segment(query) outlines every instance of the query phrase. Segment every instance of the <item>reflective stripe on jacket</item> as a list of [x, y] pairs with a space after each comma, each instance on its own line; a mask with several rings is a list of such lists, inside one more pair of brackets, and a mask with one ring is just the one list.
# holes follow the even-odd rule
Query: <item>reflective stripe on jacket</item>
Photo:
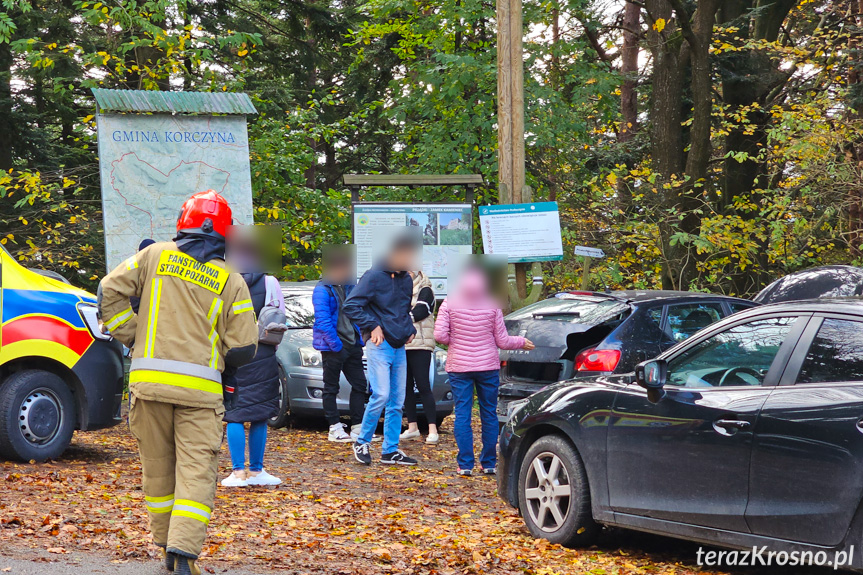
[[[101, 282], [100, 311], [113, 336], [133, 350], [129, 387], [135, 395], [143, 399], [197, 407], [219, 407], [223, 402], [221, 374], [225, 367], [224, 356], [232, 348], [256, 345], [257, 328], [248, 288], [240, 275], [226, 271], [223, 260], [215, 259], [205, 264], [181, 252], [172, 241], [149, 246], [113, 270]], [[139, 313], [133, 314], [128, 297], [140, 297]]]

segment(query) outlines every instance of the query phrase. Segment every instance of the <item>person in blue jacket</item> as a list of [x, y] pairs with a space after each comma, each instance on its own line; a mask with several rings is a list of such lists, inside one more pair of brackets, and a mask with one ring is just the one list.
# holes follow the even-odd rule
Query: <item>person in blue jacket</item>
[[355, 287], [352, 261], [348, 253], [332, 249], [326, 256], [324, 276], [313, 290], [313, 301], [315, 321], [313, 328], [313, 347], [321, 352], [324, 388], [322, 399], [325, 416], [329, 425], [328, 441], [351, 442], [354, 438], [346, 432], [337, 407], [337, 398], [340, 388], [340, 374], [344, 374], [351, 387], [349, 403], [351, 422], [351, 431], [354, 436], [358, 435], [368, 397], [368, 386], [363, 367], [363, 340], [359, 329], [345, 314], [343, 310], [345, 301]]

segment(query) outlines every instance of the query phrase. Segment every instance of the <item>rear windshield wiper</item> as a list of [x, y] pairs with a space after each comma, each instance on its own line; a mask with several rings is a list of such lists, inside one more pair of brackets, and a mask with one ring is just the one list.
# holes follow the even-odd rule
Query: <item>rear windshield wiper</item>
[[572, 317], [577, 318], [581, 316], [580, 312], [574, 311], [554, 311], [550, 312], [534, 312], [531, 317], [535, 319], [546, 317]]

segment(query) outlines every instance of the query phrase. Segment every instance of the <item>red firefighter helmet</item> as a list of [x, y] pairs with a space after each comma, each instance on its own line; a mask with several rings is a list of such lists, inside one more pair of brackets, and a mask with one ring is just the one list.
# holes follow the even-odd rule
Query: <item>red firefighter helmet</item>
[[192, 195], [183, 205], [177, 223], [177, 231], [198, 231], [210, 234], [214, 232], [222, 237], [226, 237], [228, 228], [232, 223], [232, 212], [226, 199], [215, 191], [211, 189]]

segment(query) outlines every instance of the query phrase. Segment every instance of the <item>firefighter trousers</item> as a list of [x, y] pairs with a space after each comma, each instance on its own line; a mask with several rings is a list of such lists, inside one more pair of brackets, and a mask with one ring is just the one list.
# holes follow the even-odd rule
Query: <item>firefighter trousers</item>
[[133, 396], [129, 419], [131, 432], [138, 442], [143, 478], [142, 484], [154, 543], [181, 555], [197, 558], [202, 549], [214, 501], [218, 468], [218, 456], [223, 436], [223, 408], [198, 408], [142, 399]]

